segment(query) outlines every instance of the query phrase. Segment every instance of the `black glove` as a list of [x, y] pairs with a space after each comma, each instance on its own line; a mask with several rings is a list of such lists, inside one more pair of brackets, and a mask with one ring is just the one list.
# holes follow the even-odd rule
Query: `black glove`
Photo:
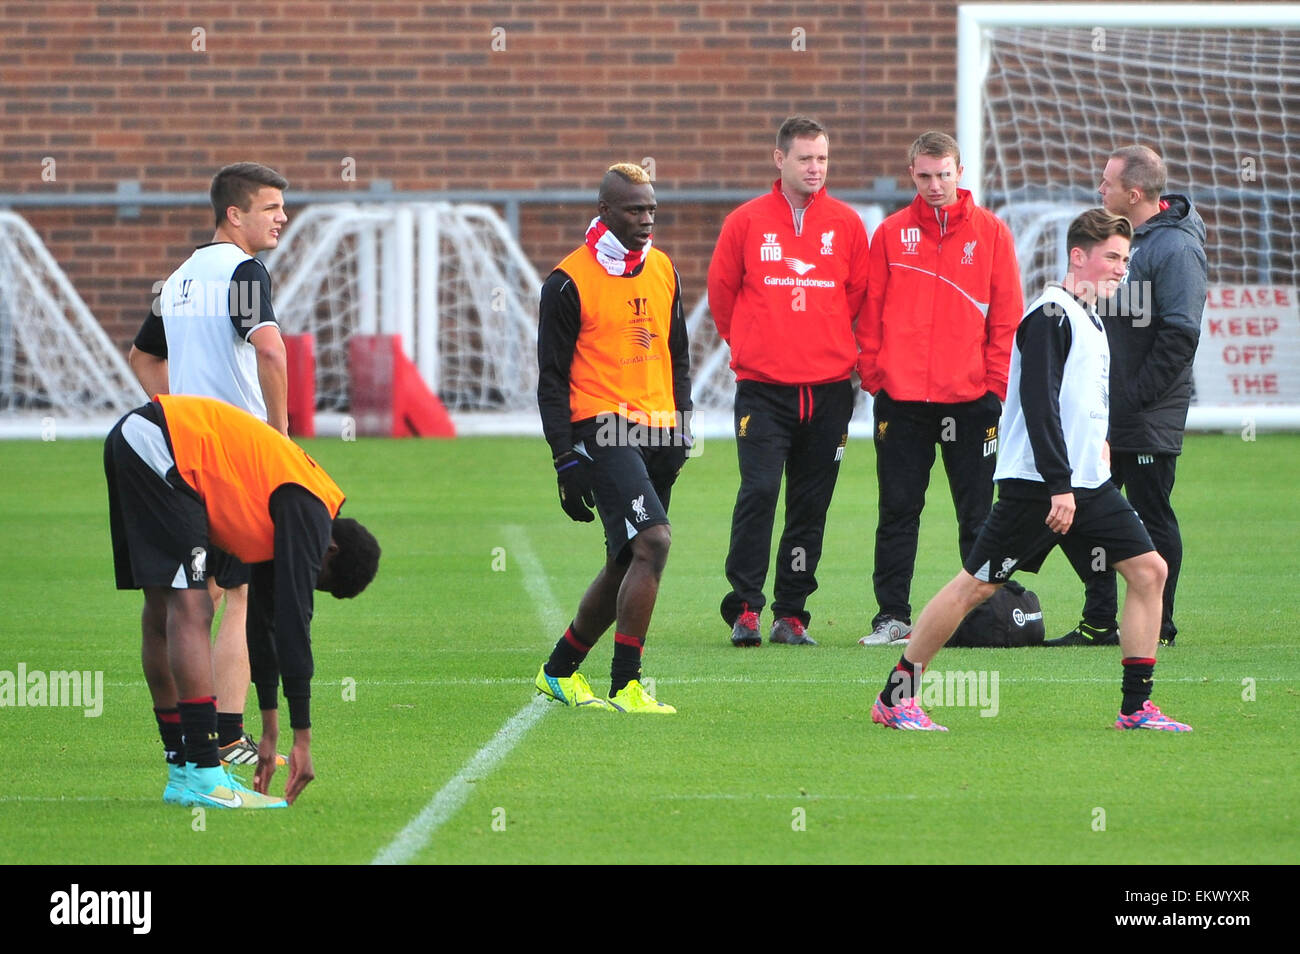
[[668, 431], [669, 438], [666, 446], [662, 446], [651, 458], [647, 469], [653, 483], [671, 487], [688, 457], [693, 441], [690, 435], [679, 436], [677, 431]]
[[563, 510], [573, 520], [579, 522], [592, 522], [595, 518], [592, 509], [595, 505], [590, 468], [590, 460], [575, 451], [571, 450], [555, 458], [554, 465], [556, 469], [560, 502]]

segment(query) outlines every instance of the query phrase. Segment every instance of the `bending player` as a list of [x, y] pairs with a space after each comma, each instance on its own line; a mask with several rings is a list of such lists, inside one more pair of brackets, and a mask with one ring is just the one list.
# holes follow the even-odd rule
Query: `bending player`
[[[166, 281], [130, 350], [128, 362], [150, 399], [159, 394], [194, 394], [218, 398], [243, 409], [288, 435], [286, 350], [272, 306], [270, 275], [255, 254], [275, 248], [286, 220], [283, 193], [289, 182], [273, 169], [248, 161], [223, 167], [212, 179], [209, 193], [216, 224], [211, 241], [199, 247]], [[214, 649], [220, 757], [225, 764], [242, 765], [257, 762], [257, 745], [244, 728], [243, 718], [250, 681], [246, 628], [249, 569], [228, 554], [215, 550], [208, 554], [208, 584], [214, 603], [225, 602]]]
[[915, 701], [922, 673], [962, 620], [1020, 568], [1035, 573], [1058, 542], [1073, 559], [1097, 551], [1128, 582], [1120, 630], [1123, 653], [1122, 703], [1115, 725], [1120, 729], [1190, 730], [1189, 726], [1169, 719], [1150, 701], [1166, 568], [1135, 511], [1109, 479], [1107, 436], [1108, 419], [1109, 351], [1106, 335], [1094, 308], [1097, 298], [1113, 296], [1126, 270], [1133, 229], [1127, 219], [1095, 208], [1074, 219], [1067, 234], [1069, 269], [1061, 284], [1051, 283], [1029, 309], [1016, 331], [1003, 424], [1002, 447], [995, 474], [1000, 496], [959, 573], [923, 610], [902, 656], [872, 708], [872, 721], [896, 729], [947, 731], [932, 721]]
[[[348, 599], [364, 590], [376, 573], [380, 550], [373, 536], [354, 520], [337, 517], [345, 495], [302, 449], [253, 416], [219, 400], [195, 396], [163, 395], [121, 418], [104, 443], [117, 589], [143, 589], [142, 659], [169, 768], [164, 802], [228, 808], [277, 808], [292, 803], [314, 776], [310, 750], [310, 682], [314, 669], [310, 638], [314, 588]], [[210, 631], [213, 610], [207, 587], [207, 552], [217, 546], [251, 566], [248, 625], [249, 655], [263, 721], [253, 792], [224, 770], [219, 759]], [[285, 799], [270, 798], [266, 793], [275, 770], [278, 733], [277, 693], [282, 680], [293, 732]]]
[[[650, 243], [657, 205], [647, 172], [635, 164], [621, 163], [609, 167], [601, 182], [597, 216], [588, 227], [585, 244], [563, 259], [542, 286], [538, 338], [539, 375], [538, 398], [544, 433], [552, 452], [562, 508], [573, 521], [592, 522], [594, 505], [605, 528], [606, 562], [580, 601], [578, 612], [534, 680], [537, 692], [565, 705], [640, 713], [674, 714], [676, 708], [656, 701], [640, 682], [642, 653], [670, 543], [668, 508], [671, 488], [687, 455], [690, 437], [684, 416], [691, 410], [688, 342], [677, 273], [669, 257]], [[578, 669], [597, 640], [612, 624], [616, 627], [609, 700], [595, 696]]]

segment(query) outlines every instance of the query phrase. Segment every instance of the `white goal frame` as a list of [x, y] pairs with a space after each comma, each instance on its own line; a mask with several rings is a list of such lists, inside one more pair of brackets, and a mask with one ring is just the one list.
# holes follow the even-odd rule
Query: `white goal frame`
[[[1300, 4], [1218, 3], [1207, 4], [1081, 3], [972, 3], [958, 6], [957, 136], [965, 169], [963, 183], [980, 203], [986, 179], [984, 163], [986, 145], [984, 87], [991, 60], [989, 32], [997, 27], [1018, 27], [1198, 29], [1300, 29]], [[1300, 430], [1300, 405], [1241, 405], [1217, 407], [1193, 404], [1189, 412], [1188, 428], [1202, 430], [1273, 429]], [[1018, 254], [1023, 249], [1017, 235]], [[1211, 261], [1211, 285], [1214, 265]]]
[[[481, 363], [481, 375], [474, 380], [500, 397], [493, 410], [449, 408], [458, 433], [540, 433], [535, 407], [537, 300], [541, 279], [493, 207], [474, 203], [402, 201], [381, 203], [331, 203], [311, 205], [298, 214], [279, 246], [266, 256], [277, 317], [286, 334], [317, 334], [317, 428], [336, 431], [347, 394], [346, 340], [353, 334], [398, 336], [403, 350], [434, 394], [470, 379], [463, 365]], [[466, 337], [482, 336], [482, 351], [470, 356], [456, 348]], [[330, 341], [320, 340], [323, 327], [331, 329]], [[449, 295], [445, 284], [455, 282], [455, 294]]]
[[1053, 3], [961, 4], [958, 8], [957, 136], [965, 169], [963, 184], [980, 204], [984, 178], [983, 83], [989, 64], [986, 28], [1001, 26], [1042, 26], [1093, 27], [1107, 25], [1139, 27], [1190, 28], [1270, 27], [1286, 20], [1300, 28], [1300, 4], [1237, 4]]
[[0, 437], [37, 437], [49, 441], [59, 438], [102, 437], [120, 416], [147, 399], [125, 360], [31, 225], [14, 212], [0, 208], [0, 283], [5, 297], [0, 302]]

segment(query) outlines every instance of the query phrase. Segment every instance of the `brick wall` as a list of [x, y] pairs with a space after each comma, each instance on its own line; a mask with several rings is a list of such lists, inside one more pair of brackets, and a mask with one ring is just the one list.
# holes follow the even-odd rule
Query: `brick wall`
[[[243, 2], [104, 3], [51, 0], [0, 4], [0, 192], [111, 192], [120, 179], [140, 180], [145, 191], [203, 192], [212, 173], [226, 162], [255, 158], [286, 173], [295, 189], [369, 189], [372, 180], [389, 180], [397, 190], [591, 188], [609, 161], [654, 157], [660, 188], [734, 187], [762, 191], [774, 176], [769, 155], [775, 128], [792, 111], [817, 115], [832, 131], [831, 187], [863, 186], [884, 175], [904, 184], [902, 155], [915, 134], [925, 128], [953, 129], [955, 106], [955, 2], [605, 2]], [[119, 341], [130, 338], [150, 300], [150, 288], [211, 232], [207, 208], [144, 210], [138, 218], [121, 219], [109, 208], [24, 210], [95, 313]], [[724, 207], [665, 210], [659, 241], [677, 260], [688, 288], [699, 288]], [[575, 244], [593, 208], [565, 207], [527, 209], [520, 229], [525, 247], [543, 271]], [[355, 159], [355, 182], [341, 179], [345, 157]], [[47, 156], [54, 160], [54, 181], [41, 178]]]

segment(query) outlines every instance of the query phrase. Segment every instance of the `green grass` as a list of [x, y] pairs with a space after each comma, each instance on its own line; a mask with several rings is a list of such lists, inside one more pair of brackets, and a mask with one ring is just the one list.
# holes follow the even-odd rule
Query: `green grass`
[[[1161, 653], [1155, 698], [1169, 713], [1196, 726], [1191, 735], [1115, 733], [1119, 664], [1117, 650], [951, 650], [939, 655], [936, 669], [997, 670], [1000, 712], [987, 719], [975, 707], [932, 710], [952, 731], [944, 736], [892, 733], [869, 724], [869, 704], [897, 654], [855, 645], [874, 612], [869, 581], [875, 518], [874, 460], [868, 442], [851, 442], [830, 516], [819, 590], [810, 604], [818, 649], [733, 650], [717, 609], [737, 471], [731, 443], [711, 440], [673, 490], [673, 546], [645, 656], [645, 671], [679, 715], [652, 719], [550, 708], [495, 769], [470, 780], [468, 797], [415, 856], [417, 862], [816, 862], [1263, 863], [1300, 861], [1300, 609], [1300, 511], [1294, 489], [1300, 437], [1266, 435], [1251, 443], [1227, 435], [1189, 438], [1174, 492], [1187, 548], [1179, 597], [1179, 645]], [[0, 670], [103, 670], [106, 703], [99, 719], [69, 708], [0, 708], [0, 863], [210, 862], [351, 863], [371, 860], [532, 696], [531, 680], [602, 558], [598, 528], [569, 522], [558, 507], [546, 449], [540, 440], [469, 439], [456, 441], [312, 441], [308, 448], [349, 494], [346, 512], [368, 524], [385, 547], [380, 576], [355, 602], [318, 601], [313, 750], [318, 777], [291, 811], [249, 814], [209, 812], [199, 831], [189, 811], [163, 806], [160, 748], [139, 666], [138, 594], [113, 591], [99, 443], [4, 443], [0, 503]], [[935, 469], [912, 596], [918, 608], [956, 571], [956, 526], [942, 470]], [[1073, 626], [1083, 594], [1062, 556], [1052, 556], [1040, 576], [1022, 578], [1041, 596], [1051, 636]], [[607, 636], [583, 668], [599, 692], [606, 687], [611, 646]], [[549, 591], [528, 586], [529, 550]], [[355, 701], [345, 700], [344, 680], [355, 680]]]

